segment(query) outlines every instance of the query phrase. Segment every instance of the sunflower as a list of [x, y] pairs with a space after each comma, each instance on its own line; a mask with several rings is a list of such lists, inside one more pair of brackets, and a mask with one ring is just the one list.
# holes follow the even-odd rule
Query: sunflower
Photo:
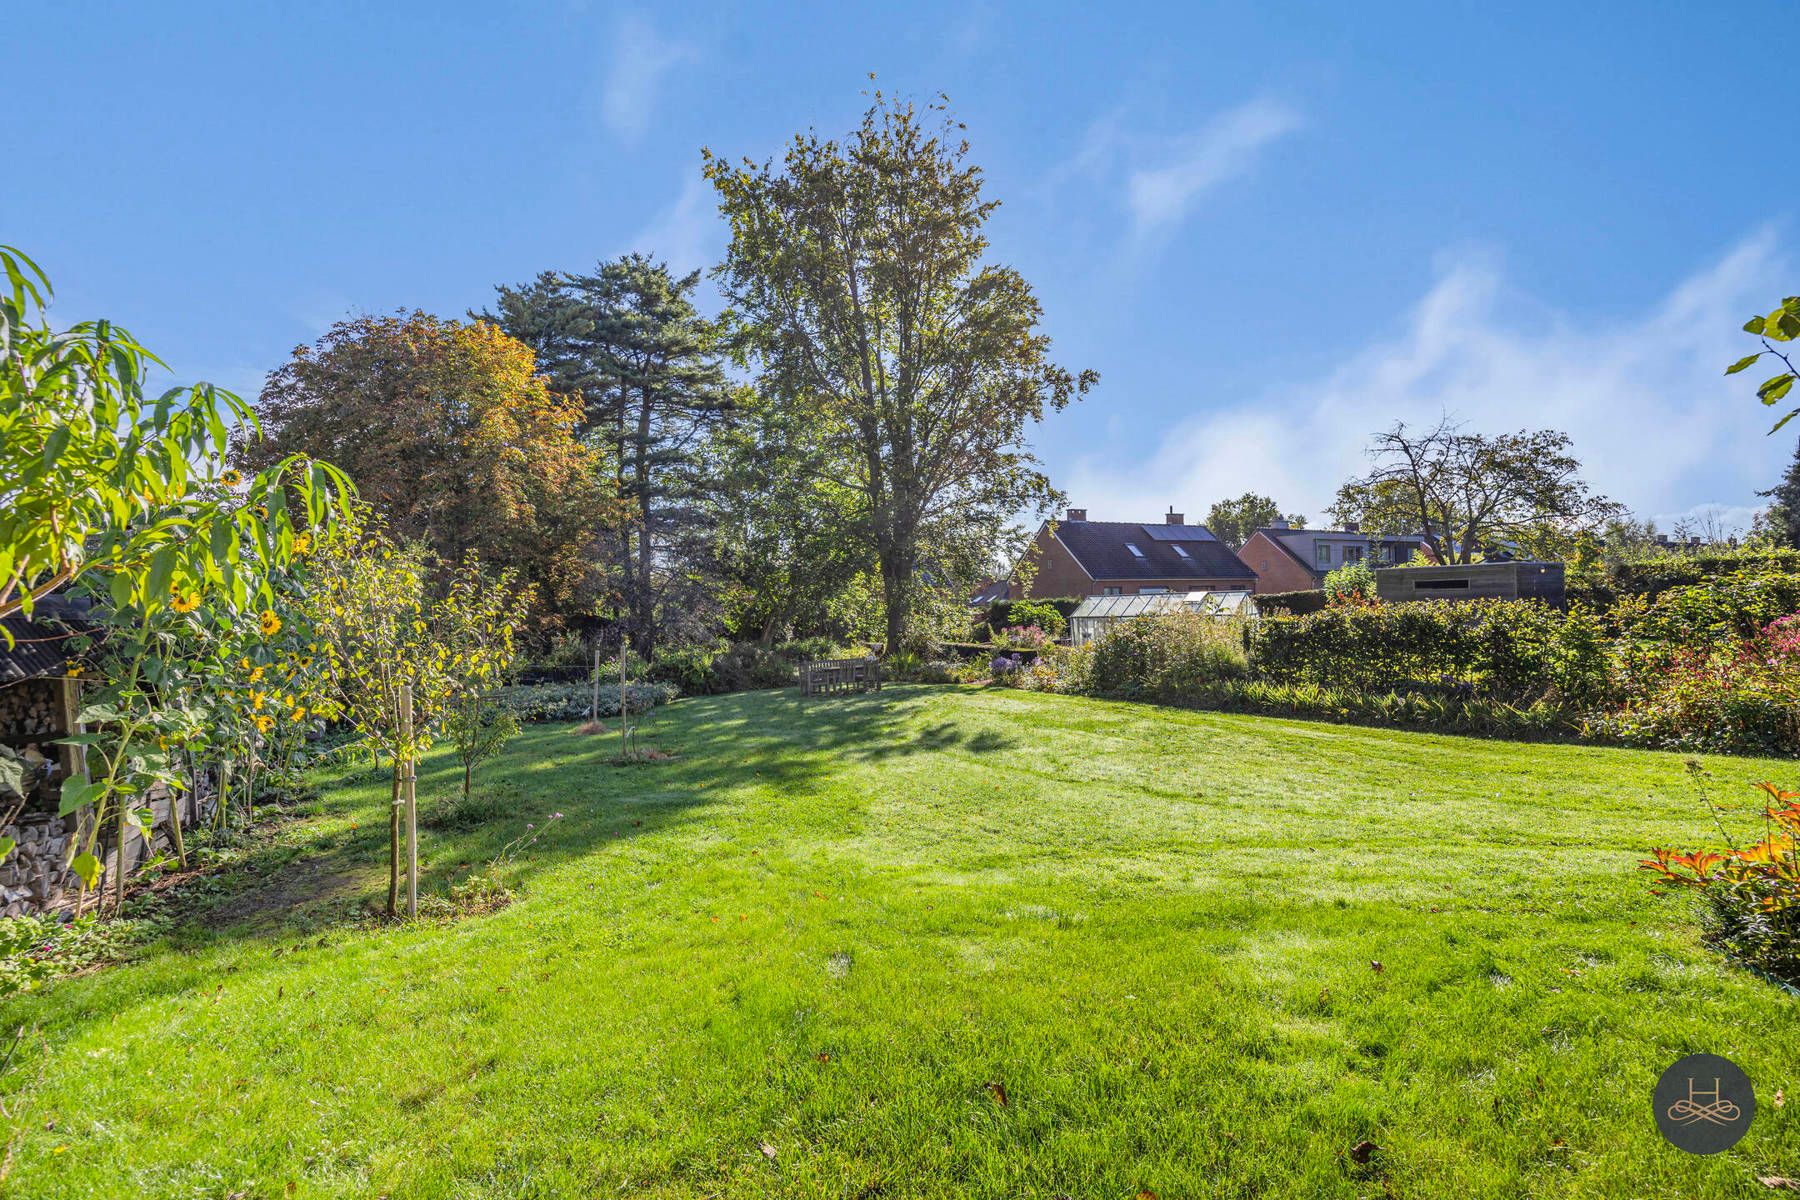
[[171, 607], [178, 613], [187, 613], [195, 611], [200, 606], [200, 597], [197, 591], [185, 591], [175, 587], [172, 591]]
[[251, 691], [252, 708], [259, 711], [262, 707], [265, 699], [265, 692], [258, 690]]
[[270, 716], [266, 715], [260, 715], [255, 718], [255, 723], [259, 731], [266, 734], [272, 729], [275, 723], [274, 719]]
[[297, 555], [304, 555], [310, 551], [312, 544], [312, 539], [310, 533], [301, 533], [293, 541], [293, 552]]
[[224, 486], [231, 487], [237, 487], [242, 481], [242, 476], [238, 471], [228, 469], [221, 474], [220, 481]]
[[271, 611], [265, 611], [260, 615], [259, 626], [261, 632], [265, 637], [274, 635], [280, 631], [282, 623], [279, 617]]

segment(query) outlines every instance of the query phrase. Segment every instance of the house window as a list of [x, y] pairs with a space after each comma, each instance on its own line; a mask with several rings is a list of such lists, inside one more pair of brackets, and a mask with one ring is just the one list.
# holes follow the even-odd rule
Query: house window
[[1359, 562], [1362, 560], [1364, 553], [1364, 548], [1359, 546], [1346, 546], [1344, 550], [1344, 559], [1346, 563]]
[[1135, 543], [1127, 542], [1126, 547], [1134, 557], [1141, 559], [1145, 557], [1144, 553]]
[[1185, 560], [1191, 560], [1191, 557], [1183, 546], [1176, 544], [1171, 547], [1177, 555]]
[[1315, 551], [1316, 563], [1327, 566], [1331, 564], [1331, 543], [1322, 541], [1315, 544]]
[[1155, 586], [1157, 587], [1140, 587], [1137, 594], [1144, 595], [1161, 595], [1169, 593], [1166, 587]]
[[1117, 596], [1121, 594], [1121, 589], [1116, 586], [1105, 586], [1103, 590], [1102, 594], [1106, 596]]

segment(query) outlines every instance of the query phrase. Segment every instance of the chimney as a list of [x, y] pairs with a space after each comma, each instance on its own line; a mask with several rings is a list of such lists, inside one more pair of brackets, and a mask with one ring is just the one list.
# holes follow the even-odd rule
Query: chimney
[[1342, 531], [1346, 533], [1360, 533], [1360, 523], [1356, 521], [1344, 521], [1342, 524]]
[[1074, 508], [1072, 507], [1067, 510], [1067, 520], [1073, 522], [1085, 522], [1087, 519], [1087, 510], [1084, 508]]
[[1270, 527], [1279, 530], [1285, 530], [1290, 528], [1290, 524], [1288, 520], [1284, 518], [1276, 518], [1270, 522]]
[[1168, 525], [1183, 525], [1185, 522], [1184, 514], [1175, 511], [1171, 506], [1165, 516], [1165, 523]]

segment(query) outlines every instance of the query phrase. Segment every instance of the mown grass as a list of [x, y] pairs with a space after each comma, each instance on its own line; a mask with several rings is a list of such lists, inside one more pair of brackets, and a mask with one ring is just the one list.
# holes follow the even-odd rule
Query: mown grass
[[[1689, 900], [1653, 896], [1634, 862], [1647, 845], [1714, 837], [1672, 754], [1482, 741], [1153, 708], [998, 690], [894, 688], [869, 697], [806, 700], [773, 692], [682, 701], [656, 716], [650, 737], [674, 762], [614, 768], [612, 742], [538, 726], [485, 771], [485, 787], [513, 803], [507, 819], [427, 831], [429, 884], [442, 888], [556, 810], [565, 814], [517, 867], [522, 899], [492, 916], [407, 928], [357, 927], [343, 914], [379, 889], [384, 785], [357, 767], [338, 770], [302, 830], [316, 848], [125, 964], [13, 1002], [4, 1019], [36, 1026], [0, 1088], [19, 1129], [8, 1187], [27, 1196], [657, 1197], [1734, 1196], [1768, 1195], [1757, 1175], [1800, 1175], [1800, 1132], [1774, 1095], [1800, 1082], [1795, 1000], [1700, 946]], [[1650, 1118], [1649, 1093], [1661, 1068], [1695, 1049], [1731, 1056], [1756, 1082], [1762, 1107], [1746, 1140], [1723, 1156], [1692, 1158], [1661, 1142]], [[1723, 796], [1791, 764], [1712, 760]], [[457, 786], [448, 761], [434, 757], [420, 783], [426, 801]], [[1380, 1147], [1362, 1164], [1348, 1154], [1363, 1139]]]

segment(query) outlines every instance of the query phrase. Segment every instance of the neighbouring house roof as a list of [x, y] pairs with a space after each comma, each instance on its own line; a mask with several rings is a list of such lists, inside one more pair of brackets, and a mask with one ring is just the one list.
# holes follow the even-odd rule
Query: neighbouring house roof
[[1264, 527], [1256, 531], [1286, 553], [1300, 565], [1321, 578], [1325, 573], [1315, 561], [1313, 548], [1319, 540], [1337, 544], [1377, 544], [1390, 547], [1424, 547], [1424, 538], [1417, 535], [1389, 535], [1337, 530]]
[[1167, 579], [1172, 580], [1233, 579], [1253, 580], [1255, 574], [1203, 526], [1084, 521], [1059, 521], [1054, 534], [1092, 579]]
[[989, 580], [971, 594], [968, 601], [971, 606], [983, 606], [1007, 598], [1010, 584], [1005, 580]]
[[0, 635], [0, 686], [34, 678], [62, 676], [70, 656], [66, 648], [73, 634], [79, 632], [90, 623], [85, 619], [90, 605], [86, 598], [52, 594], [41, 599], [35, 604], [31, 620], [17, 615], [0, 619], [0, 625], [11, 638], [10, 646], [6, 637]]

